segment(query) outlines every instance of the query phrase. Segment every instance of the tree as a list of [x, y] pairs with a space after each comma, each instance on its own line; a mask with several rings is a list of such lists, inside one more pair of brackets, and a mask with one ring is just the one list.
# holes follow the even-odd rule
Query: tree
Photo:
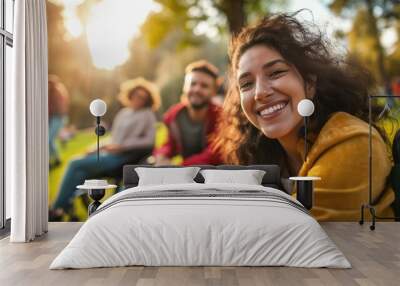
[[161, 5], [162, 9], [158, 12], [151, 13], [142, 27], [142, 31], [146, 36], [148, 43], [153, 47], [159, 45], [171, 31], [178, 29], [182, 31], [182, 38], [178, 43], [185, 46], [196, 44], [197, 40], [196, 36], [193, 32], [199, 24], [203, 24], [206, 22], [211, 26], [217, 29], [221, 33], [225, 33], [236, 34], [248, 23], [268, 14], [272, 6], [285, 6], [286, 0], [192, 0], [154, 0]]
[[[60, 76], [60, 69], [59, 67], [65, 64], [64, 59], [71, 56], [71, 49], [65, 43], [65, 38], [66, 30], [63, 23], [62, 18], [62, 14], [63, 8], [49, 1], [46, 6], [47, 12], [47, 20], [48, 42], [48, 51], [49, 69], [49, 73], [54, 73]], [[65, 55], [61, 58], [60, 54]]]
[[[259, 0], [255, 1], [245, 0], [238, 1], [218, 0], [157, 0], [161, 5], [162, 9], [151, 14], [142, 28], [142, 32], [133, 39], [130, 44], [130, 57], [125, 63], [111, 71], [97, 69], [92, 62], [85, 32], [77, 38], [66, 37], [67, 32], [64, 26], [63, 9], [62, 4], [67, 2], [59, 0], [48, 0], [49, 58], [49, 71], [60, 76], [67, 88], [71, 96], [70, 122], [81, 128], [92, 126], [93, 118], [88, 111], [89, 102], [95, 98], [101, 98], [106, 101], [109, 107], [104, 120], [110, 122], [120, 106], [116, 96], [119, 90], [119, 85], [125, 80], [139, 76], [142, 76], [157, 83], [161, 89], [163, 103], [161, 111], [165, 111], [169, 106], [180, 100], [185, 67], [188, 63], [202, 58], [208, 60], [217, 66], [223, 75], [227, 63], [226, 50], [227, 39], [231, 32], [237, 30], [245, 24], [265, 15], [270, 3], [282, 3], [286, 1]], [[84, 27], [87, 22], [92, 9], [100, 0], [72, 0], [80, 3], [76, 12]], [[218, 37], [212, 37], [196, 33], [195, 28], [205, 21], [219, 31]], [[235, 8], [239, 1], [244, 8]]]
[[[387, 72], [385, 66], [385, 52], [380, 39], [381, 34], [383, 29], [392, 22], [400, 19], [399, 0], [334, 0], [330, 2], [329, 7], [335, 14], [342, 16], [356, 15], [350, 35], [351, 40], [350, 47], [357, 51], [359, 51], [361, 44], [356, 43], [362, 38], [366, 40], [368, 48], [371, 48], [370, 53], [375, 53], [376, 60], [374, 64], [377, 71], [377, 79], [382, 83], [388, 80]], [[374, 55], [370, 55], [370, 57], [374, 57]]]
[[[388, 55], [385, 62], [389, 76], [393, 78], [394, 77], [398, 77], [400, 74], [400, 21], [398, 20], [394, 23], [395, 27], [398, 41], [397, 41]], [[395, 12], [399, 14], [400, 14], [400, 5], [398, 5]]]

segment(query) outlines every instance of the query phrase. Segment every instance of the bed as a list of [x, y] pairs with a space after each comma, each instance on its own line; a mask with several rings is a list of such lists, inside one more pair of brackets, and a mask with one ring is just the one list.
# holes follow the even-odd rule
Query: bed
[[137, 165], [124, 166], [123, 179], [125, 190], [107, 199], [89, 218], [72, 240], [50, 265], [50, 269], [112, 267], [136, 265], [153, 266], [272, 266], [350, 268], [350, 264], [343, 254], [330, 239], [318, 223], [300, 203], [281, 190], [279, 166], [270, 165], [246, 166], [197, 166], [202, 170], [265, 170], [260, 185], [229, 183], [204, 183], [204, 177], [198, 172], [193, 183], [138, 185]]

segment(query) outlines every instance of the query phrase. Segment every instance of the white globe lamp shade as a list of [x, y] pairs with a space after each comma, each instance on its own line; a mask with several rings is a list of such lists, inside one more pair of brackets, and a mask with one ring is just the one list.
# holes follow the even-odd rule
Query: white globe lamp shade
[[297, 107], [298, 112], [301, 116], [306, 117], [311, 116], [314, 112], [314, 105], [312, 101], [308, 99], [304, 99], [300, 101]]
[[103, 116], [106, 112], [107, 110], [107, 106], [105, 102], [103, 100], [99, 99], [94, 99], [90, 104], [90, 111], [93, 116], [99, 117]]

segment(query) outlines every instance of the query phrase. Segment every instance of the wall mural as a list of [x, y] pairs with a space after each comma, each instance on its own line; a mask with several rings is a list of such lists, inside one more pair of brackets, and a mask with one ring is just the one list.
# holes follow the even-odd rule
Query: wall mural
[[[261, 184], [272, 186], [299, 199], [317, 220], [360, 220], [362, 204], [367, 210], [365, 216], [393, 217], [400, 209], [399, 191], [395, 178], [395, 151], [399, 145], [394, 144], [400, 115], [400, 60], [398, 31], [394, 28], [399, 20], [385, 10], [394, 11], [391, 2], [379, 13], [369, 7], [351, 5], [344, 1], [311, 1], [307, 6], [301, 1], [178, 1], [80, 0], [47, 0], [49, 65], [49, 221], [83, 221], [87, 219], [89, 206], [94, 213], [100, 201], [122, 191], [127, 179], [123, 173], [123, 165], [136, 164], [153, 166], [244, 165], [277, 165], [278, 171], [268, 171], [259, 178], [253, 171], [248, 174]], [[230, 176], [200, 178], [220, 184]], [[240, 182], [248, 182], [242, 171]], [[279, 179], [269, 182], [273, 173]]]

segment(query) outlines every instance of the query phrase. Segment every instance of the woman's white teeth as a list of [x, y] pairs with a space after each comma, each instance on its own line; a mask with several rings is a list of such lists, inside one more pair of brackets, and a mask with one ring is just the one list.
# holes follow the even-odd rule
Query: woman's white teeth
[[280, 103], [265, 109], [260, 112], [260, 114], [261, 116], [268, 115], [276, 111], [283, 109], [286, 105], [285, 103]]

